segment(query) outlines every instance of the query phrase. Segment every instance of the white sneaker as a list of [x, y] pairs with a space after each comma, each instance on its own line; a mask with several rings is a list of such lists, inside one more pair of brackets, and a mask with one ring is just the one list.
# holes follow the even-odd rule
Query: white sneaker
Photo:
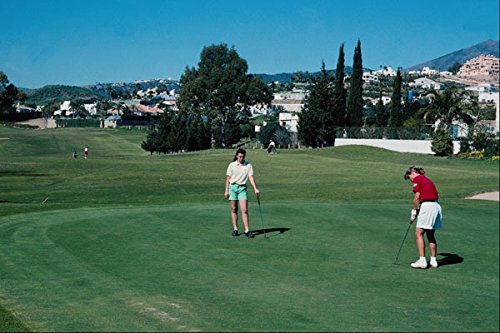
[[412, 263], [411, 262], [411, 267], [415, 268], [419, 268], [423, 269], [427, 268], [427, 264], [426, 260], [420, 260], [420, 259], [416, 261]]
[[430, 262], [430, 266], [434, 268], [437, 268], [438, 266], [438, 265], [437, 261], [435, 261], [431, 260]]

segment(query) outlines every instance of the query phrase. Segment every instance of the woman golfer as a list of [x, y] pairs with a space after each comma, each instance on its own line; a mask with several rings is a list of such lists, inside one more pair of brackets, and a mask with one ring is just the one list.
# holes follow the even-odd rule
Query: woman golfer
[[248, 203], [247, 186], [246, 184], [249, 179], [256, 195], [258, 196], [260, 192], [256, 185], [253, 175], [253, 169], [251, 164], [245, 160], [246, 151], [240, 148], [237, 151], [232, 163], [229, 164], [226, 174], [227, 174], [225, 190], [225, 197], [229, 198], [231, 206], [231, 215], [233, 227], [232, 236], [238, 236], [238, 202], [240, 207], [245, 231], [245, 236], [252, 238], [255, 236], [249, 231]]
[[438, 266], [436, 258], [437, 244], [435, 237], [435, 230], [440, 229], [442, 222], [442, 210], [438, 200], [439, 196], [436, 188], [433, 182], [425, 176], [424, 168], [412, 166], [406, 172], [404, 178], [406, 180], [410, 179], [413, 184], [414, 199], [413, 202], [413, 208], [411, 212], [410, 223], [417, 219], [416, 232], [416, 242], [420, 259], [410, 264], [414, 268], [427, 268], [427, 263], [425, 253], [425, 247], [424, 234], [426, 234], [429, 244], [431, 254], [430, 265], [435, 268]]

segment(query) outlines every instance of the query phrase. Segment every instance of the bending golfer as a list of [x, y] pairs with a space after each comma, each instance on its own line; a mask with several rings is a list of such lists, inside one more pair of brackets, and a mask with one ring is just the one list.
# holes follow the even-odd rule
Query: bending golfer
[[232, 236], [238, 236], [238, 202], [240, 207], [245, 231], [245, 236], [251, 238], [255, 237], [249, 230], [248, 204], [247, 185], [246, 186], [248, 179], [253, 187], [255, 195], [259, 196], [260, 192], [256, 185], [253, 175], [253, 169], [251, 164], [245, 160], [246, 151], [240, 148], [237, 151], [232, 163], [229, 164], [226, 174], [227, 174], [225, 190], [225, 197], [229, 198], [231, 206], [231, 213], [233, 228]]
[[413, 187], [414, 197], [410, 220], [411, 224], [417, 218], [416, 233], [416, 242], [420, 258], [415, 262], [410, 264], [414, 268], [427, 268], [427, 262], [425, 254], [425, 247], [424, 234], [426, 234], [429, 244], [431, 254], [430, 265], [435, 268], [438, 266], [436, 258], [437, 248], [437, 243], [435, 237], [435, 230], [440, 229], [442, 222], [442, 210], [438, 200], [439, 196], [436, 188], [433, 182], [428, 177], [424, 176], [425, 172], [423, 168], [411, 166], [406, 172], [404, 178], [406, 180], [411, 180]]

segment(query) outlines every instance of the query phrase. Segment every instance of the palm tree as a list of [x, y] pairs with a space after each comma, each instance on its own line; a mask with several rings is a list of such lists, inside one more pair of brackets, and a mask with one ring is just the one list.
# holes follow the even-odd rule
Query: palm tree
[[434, 123], [438, 122], [438, 127], [449, 131], [454, 121], [460, 121], [468, 125], [473, 124], [475, 119], [472, 115], [477, 108], [477, 101], [470, 92], [453, 87], [443, 91], [442, 93], [438, 93], [434, 90], [430, 91], [427, 95], [431, 100], [430, 104], [420, 110], [422, 117], [426, 123]]

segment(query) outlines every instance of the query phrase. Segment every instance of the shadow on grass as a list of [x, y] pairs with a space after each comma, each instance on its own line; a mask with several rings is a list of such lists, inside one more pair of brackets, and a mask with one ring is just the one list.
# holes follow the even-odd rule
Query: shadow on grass
[[463, 262], [464, 260], [464, 258], [456, 254], [450, 253], [439, 253], [437, 254], [444, 257], [437, 260], [439, 266], [451, 265], [455, 264], [459, 264]]
[[264, 234], [268, 237], [272, 237], [277, 236], [284, 233], [285, 232], [290, 230], [290, 228], [268, 228], [264, 229], [254, 230], [252, 232], [255, 236], [260, 235], [264, 235]]
[[6, 171], [0, 171], [0, 176], [6, 176], [25, 177], [46, 177], [51, 175], [47, 173], [37, 173], [29, 171], [25, 171], [19, 170], [20, 171], [14, 170], [8, 170]]

